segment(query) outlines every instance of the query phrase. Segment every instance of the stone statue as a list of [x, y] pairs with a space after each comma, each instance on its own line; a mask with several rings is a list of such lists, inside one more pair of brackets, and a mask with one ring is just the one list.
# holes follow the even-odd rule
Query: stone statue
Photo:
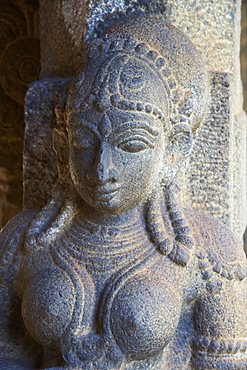
[[207, 105], [207, 73], [200, 54], [186, 37], [173, 26], [142, 16], [112, 25], [103, 36], [92, 42], [88, 50], [88, 60], [86, 70], [77, 77], [69, 80], [67, 93], [63, 93], [56, 108], [57, 122], [53, 130], [53, 144], [57, 159], [58, 177], [51, 201], [41, 210], [26, 210], [9, 222], [1, 234], [0, 307], [0, 340], [1, 356], [0, 369], [47, 369], [114, 370], [172, 370], [247, 369], [247, 312], [246, 261], [243, 251], [229, 230], [221, 223], [210, 216], [184, 208], [179, 202], [179, 186], [174, 179], [190, 153], [194, 134], [202, 119]]

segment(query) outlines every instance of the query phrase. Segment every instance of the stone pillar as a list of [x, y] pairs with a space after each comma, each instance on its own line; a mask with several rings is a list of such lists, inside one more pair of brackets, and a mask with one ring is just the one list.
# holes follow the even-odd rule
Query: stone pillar
[[243, 104], [239, 54], [240, 50], [240, 35], [241, 1], [225, 0], [209, 1], [191, 0], [181, 1], [167, 0], [163, 19], [182, 30], [193, 42], [202, 53], [206, 62], [209, 72], [211, 101], [209, 107], [209, 112], [198, 134], [187, 177], [185, 198], [191, 201], [192, 207], [206, 210], [223, 221], [241, 238], [246, 227], [246, 117], [242, 109]]
[[1, 0], [0, 3], [0, 229], [12, 217], [22, 209], [22, 156], [24, 132], [24, 99], [27, 88], [32, 81], [39, 78], [40, 63], [39, 58], [39, 45], [38, 0]]
[[86, 33], [87, 0], [40, 0], [40, 35], [41, 57], [41, 78], [53, 77], [63, 77], [76, 75], [81, 72], [84, 66], [84, 40]]
[[[110, 13], [125, 12], [137, 8], [159, 17], [183, 31], [194, 43], [202, 53], [206, 62], [209, 73], [210, 99], [208, 110], [201, 128], [197, 132], [195, 145], [187, 174], [183, 176], [184, 184], [183, 197], [192, 207], [206, 210], [230, 226], [238, 237], [242, 238], [246, 223], [246, 119], [242, 107], [242, 89], [240, 77], [239, 51], [240, 47], [240, 22], [241, 0], [219, 0], [215, 1], [187, 0], [155, 0], [151, 1], [137, 0], [131, 3], [123, 0], [91, 0], [87, 1], [79, 0], [42, 0], [40, 6], [41, 42], [41, 78], [74, 76], [84, 68], [84, 40], [93, 37], [95, 27], [101, 23], [108, 22]], [[29, 196], [30, 182], [26, 181], [26, 206], [30, 207], [33, 203]], [[34, 85], [29, 92], [27, 101], [29, 105], [36, 94]], [[43, 93], [52, 87], [43, 84]], [[30, 180], [30, 173], [26, 169], [25, 178]], [[29, 107], [28, 122], [32, 121]]]

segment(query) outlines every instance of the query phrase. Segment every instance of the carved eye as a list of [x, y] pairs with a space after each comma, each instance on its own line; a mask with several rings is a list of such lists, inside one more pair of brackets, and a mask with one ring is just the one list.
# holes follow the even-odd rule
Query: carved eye
[[85, 151], [90, 149], [94, 147], [94, 143], [90, 140], [86, 139], [88, 138], [84, 138], [76, 137], [78, 138], [73, 138], [72, 143], [72, 144], [76, 149]]
[[125, 140], [118, 144], [118, 148], [119, 148], [124, 151], [132, 153], [136, 153], [144, 150], [149, 149], [153, 146], [145, 140], [138, 138], [130, 138], [132, 139]]

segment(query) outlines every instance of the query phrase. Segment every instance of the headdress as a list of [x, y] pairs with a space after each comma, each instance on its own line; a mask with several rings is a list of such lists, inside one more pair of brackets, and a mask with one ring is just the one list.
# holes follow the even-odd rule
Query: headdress
[[[207, 72], [200, 53], [186, 36], [174, 27], [161, 22], [156, 19], [139, 15], [138, 19], [134, 18], [127, 19], [112, 26], [105, 32], [104, 36], [94, 41], [89, 47], [87, 64], [85, 73], [79, 77], [72, 88], [72, 98], [69, 103], [75, 101], [75, 94], [82, 96], [76, 108], [86, 109], [89, 105], [96, 104], [100, 108], [108, 107], [110, 104], [120, 109], [125, 110], [149, 113], [161, 118], [168, 113], [172, 125], [184, 122], [190, 125], [193, 132], [197, 129], [203, 116], [207, 101]], [[164, 100], [168, 106], [164, 107]]]

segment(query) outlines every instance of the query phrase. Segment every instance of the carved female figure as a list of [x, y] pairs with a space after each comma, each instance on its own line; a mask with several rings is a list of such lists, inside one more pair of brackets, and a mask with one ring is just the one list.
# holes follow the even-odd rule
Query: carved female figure
[[[209, 216], [182, 208], [177, 197], [178, 188], [173, 179], [191, 150], [193, 134], [199, 125], [205, 110], [207, 98], [207, 77], [204, 64], [199, 53], [185, 36], [173, 27], [145, 17], [139, 17], [111, 27], [102, 38], [94, 42], [88, 52], [89, 59], [85, 72], [69, 82], [68, 95], [63, 95], [57, 110], [57, 124], [54, 130], [54, 147], [58, 161], [59, 182], [51, 202], [40, 211], [26, 211], [10, 222], [2, 234], [2, 262], [1, 279], [2, 307], [1, 368], [39, 368], [140, 370], [149, 369], [194, 369], [246, 369], [247, 364], [246, 263], [243, 252], [230, 232], [218, 221]], [[11, 314], [8, 307], [19, 312], [18, 334], [11, 332]], [[9, 260], [15, 262], [8, 270]]]

